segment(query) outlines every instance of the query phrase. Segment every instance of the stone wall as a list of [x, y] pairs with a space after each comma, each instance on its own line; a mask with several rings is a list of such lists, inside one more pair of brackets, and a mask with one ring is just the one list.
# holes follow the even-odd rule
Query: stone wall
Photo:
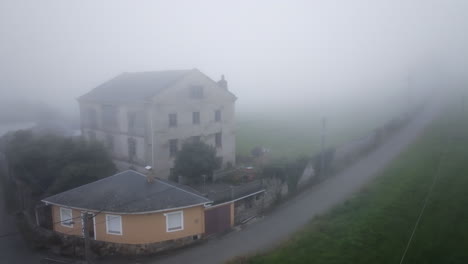
[[267, 178], [263, 179], [263, 182], [265, 190], [266, 190], [264, 196], [263, 201], [264, 199], [264, 207], [262, 207], [266, 210], [277, 203], [282, 199], [283, 199], [288, 196], [289, 192], [288, 188], [288, 184], [280, 179], [275, 177], [270, 177], [272, 178]]
[[199, 240], [198, 235], [196, 238], [192, 237], [187, 237], [179, 239], [174, 240], [170, 240], [156, 243], [142, 244], [126, 244], [114, 243], [98, 241], [91, 241], [91, 250], [99, 256], [120, 255], [125, 256], [148, 255], [155, 254], [164, 251], [172, 249], [180, 248], [191, 244]]
[[258, 193], [260, 194], [253, 195], [240, 200], [234, 203], [234, 224], [237, 225], [245, 223], [248, 220], [261, 214], [263, 211], [265, 205], [264, 201], [265, 193]]

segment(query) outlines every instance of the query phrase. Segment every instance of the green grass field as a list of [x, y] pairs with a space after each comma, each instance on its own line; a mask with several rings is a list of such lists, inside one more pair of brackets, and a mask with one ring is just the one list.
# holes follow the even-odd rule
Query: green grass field
[[246, 262], [255, 264], [266, 263], [358, 263], [363, 264], [399, 263], [440, 163], [438, 178], [406, 256], [404, 263], [468, 263], [468, 118], [461, 119], [459, 115], [448, 115], [432, 124], [422, 137], [403, 153], [377, 178], [363, 190], [352, 198], [328, 213], [311, 221], [306, 228], [294, 236], [281, 247], [266, 254], [250, 258]]
[[[272, 158], [294, 159], [302, 155], [312, 156], [320, 150], [322, 127], [322, 118], [318, 112], [311, 109], [286, 109], [280, 112], [268, 111], [264, 113], [252, 113], [242, 112], [237, 114], [237, 135], [236, 139], [237, 145], [237, 153], [243, 155], [250, 155], [250, 150], [256, 146], [262, 146], [270, 149]], [[378, 127], [383, 125], [390, 120], [403, 112], [402, 108], [396, 108], [391, 110], [385, 109], [370, 111], [370, 107], [365, 107], [349, 106], [348, 109], [341, 109], [332, 113], [328, 113], [327, 120], [327, 136], [326, 140], [328, 146], [336, 146], [343, 143], [363, 136]]]

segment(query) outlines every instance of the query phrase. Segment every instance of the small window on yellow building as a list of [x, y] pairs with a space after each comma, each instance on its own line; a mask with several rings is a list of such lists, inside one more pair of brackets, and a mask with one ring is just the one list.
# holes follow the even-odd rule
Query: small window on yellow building
[[118, 235], [122, 235], [122, 225], [121, 216], [117, 215], [106, 215], [106, 229], [108, 234]]
[[184, 226], [183, 225], [183, 211], [179, 211], [177, 212], [166, 213], [165, 215], [166, 217], [166, 230], [167, 232], [171, 232], [183, 230]]
[[60, 221], [62, 226], [71, 227], [73, 227], [73, 223], [72, 210], [67, 208], [60, 208]]

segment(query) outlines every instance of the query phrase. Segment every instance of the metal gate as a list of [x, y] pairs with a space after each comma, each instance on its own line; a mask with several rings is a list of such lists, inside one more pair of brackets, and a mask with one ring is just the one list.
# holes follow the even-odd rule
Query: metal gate
[[205, 235], [209, 235], [222, 232], [227, 230], [231, 228], [231, 204], [228, 204], [220, 206], [214, 208], [205, 210]]

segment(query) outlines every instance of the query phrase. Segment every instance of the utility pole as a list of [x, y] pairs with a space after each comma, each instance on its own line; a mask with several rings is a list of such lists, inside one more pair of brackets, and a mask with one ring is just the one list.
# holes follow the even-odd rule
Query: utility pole
[[461, 100], [461, 105], [462, 115], [464, 113], [465, 109], [465, 95], [462, 95]]
[[411, 95], [412, 81], [412, 77], [411, 74], [409, 74], [407, 80], [407, 94], [408, 110], [408, 116], [411, 112], [411, 102], [412, 104]]
[[324, 116], [322, 119], [322, 126], [321, 145], [321, 167], [320, 174], [322, 175], [318, 175], [322, 178], [324, 178], [325, 174], [325, 146], [326, 128], [326, 119]]
[[90, 216], [91, 215], [87, 213], [89, 212], [84, 212], [82, 215], [83, 224], [84, 246], [85, 261], [87, 264], [91, 264], [91, 257], [89, 232], [88, 227], [89, 227], [88, 223]]

